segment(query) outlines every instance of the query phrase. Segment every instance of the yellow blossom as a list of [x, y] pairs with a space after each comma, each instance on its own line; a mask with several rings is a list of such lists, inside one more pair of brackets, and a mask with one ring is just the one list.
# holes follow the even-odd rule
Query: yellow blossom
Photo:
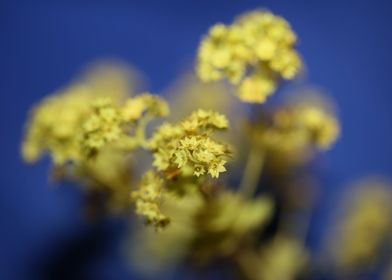
[[239, 87], [239, 91], [238, 93], [242, 101], [252, 103], [264, 103], [268, 96], [272, 94], [276, 90], [276, 85], [271, 78], [267, 77], [263, 75], [251, 75], [253, 76], [245, 77], [243, 81]]
[[193, 174], [197, 177], [198, 177], [204, 174], [205, 173], [205, 169], [203, 165], [197, 164], [195, 164], [194, 168], [194, 172]]
[[[102, 213], [96, 209], [105, 209], [105, 213], [124, 213], [130, 206], [128, 196], [132, 178], [130, 159], [118, 150], [110, 147], [101, 150], [100, 154], [93, 160], [86, 159], [85, 137], [88, 133], [88, 142], [91, 148], [103, 146], [105, 141], [112, 142], [122, 133], [117, 125], [111, 125], [114, 121], [116, 124], [119, 117], [117, 108], [128, 97], [133, 93], [134, 81], [128, 70], [118, 65], [102, 64], [92, 68], [74, 83], [40, 102], [32, 111], [26, 129], [26, 135], [22, 147], [22, 154], [25, 161], [32, 162], [37, 160], [44, 154], [49, 154], [55, 166], [52, 173], [55, 180], [64, 179], [78, 183], [87, 194], [87, 215]], [[101, 137], [95, 137], [94, 133], [101, 133]], [[94, 199], [98, 196], [104, 199], [100, 200]]]
[[182, 122], [182, 125], [185, 130], [189, 132], [202, 129], [207, 129], [211, 128], [217, 130], [222, 130], [228, 128], [228, 122], [227, 118], [223, 115], [216, 112], [199, 109], [194, 112], [187, 118]]
[[148, 93], [144, 93], [132, 98], [128, 99], [125, 103], [121, 110], [122, 116], [125, 121], [135, 121], [141, 118], [143, 114], [148, 114], [152, 117], [163, 117], [168, 114], [169, 110], [167, 103], [162, 99], [157, 96], [152, 95]]
[[105, 145], [117, 141], [116, 145], [125, 150], [133, 150], [145, 144], [145, 130], [148, 123], [151, 119], [158, 117], [162, 117], [168, 114], [168, 105], [164, 100], [156, 96], [146, 93], [127, 99], [124, 105], [116, 105], [111, 100], [106, 98], [96, 100], [93, 106], [93, 112], [83, 124], [83, 132], [82, 143], [85, 153], [89, 157], [93, 156]]
[[329, 148], [334, 141], [338, 138], [340, 132], [339, 125], [337, 119], [330, 115], [325, 111], [317, 107], [304, 105], [298, 108], [299, 116], [304, 125], [307, 127], [313, 136], [312, 136], [317, 147], [321, 149], [325, 149]]
[[[115, 104], [119, 104], [128, 96], [132, 94], [133, 88], [133, 73], [121, 65], [113, 64], [101, 63], [88, 70], [78, 81], [56, 93], [46, 98], [38, 104], [30, 114], [30, 119], [27, 125], [25, 139], [22, 145], [22, 155], [25, 160], [29, 162], [34, 162], [40, 158], [43, 154], [48, 153], [51, 157], [55, 165], [62, 165], [68, 161], [80, 161], [83, 156], [81, 145], [82, 129], [82, 125], [92, 112], [92, 105], [96, 99], [103, 98], [111, 98]], [[96, 125], [92, 119], [90, 126]]]
[[196, 71], [200, 79], [205, 82], [214, 81], [226, 78], [232, 84], [238, 86], [238, 96], [242, 101], [252, 103], [264, 103], [267, 97], [275, 91], [281, 78], [290, 80], [296, 77], [301, 68], [302, 62], [295, 49], [296, 37], [289, 24], [282, 18], [266, 11], [259, 11], [246, 14], [236, 20], [231, 25], [217, 24], [210, 28], [208, 35], [200, 43]]
[[162, 229], [168, 225], [171, 220], [161, 212], [162, 194], [164, 186], [164, 182], [162, 178], [153, 172], [149, 171], [143, 177], [138, 190], [131, 193], [131, 198], [134, 202], [136, 206], [136, 213], [142, 216], [146, 219], [147, 223], [151, 224], [158, 230]]
[[153, 151], [154, 160], [153, 164], [159, 171], [168, 171], [171, 169], [180, 169], [186, 166], [190, 166], [193, 170], [193, 175], [198, 176], [202, 175], [207, 171], [213, 177], [217, 178], [219, 174], [226, 171], [224, 165], [230, 153], [228, 146], [211, 139], [209, 135], [215, 130], [221, 130], [228, 127], [228, 121], [224, 116], [216, 112], [201, 110], [197, 110], [179, 124], [164, 124], [156, 130], [149, 142], [149, 148]]
[[[47, 98], [40, 104], [35, 109], [32, 113], [31, 119], [28, 125], [25, 141], [23, 142], [22, 151], [24, 159], [29, 162], [35, 162], [44, 152], [49, 152], [55, 164], [59, 165], [63, 164], [67, 161], [78, 161], [82, 156], [80, 143], [80, 139], [82, 131], [82, 124], [88, 117], [91, 112], [91, 105], [96, 98], [96, 94], [88, 85], [80, 84], [72, 86], [60, 93]], [[91, 128], [96, 125], [96, 120], [93, 120], [87, 125]], [[104, 114], [111, 114], [107, 112]]]
[[322, 150], [326, 150], [335, 142], [339, 135], [340, 130], [338, 121], [335, 116], [328, 112], [321, 106], [309, 103], [304, 102], [296, 104], [292, 104], [277, 110], [273, 115], [272, 120], [272, 124], [268, 127], [264, 129], [263, 136], [264, 144], [269, 148], [282, 151], [289, 152], [298, 150], [302, 150], [314, 147]]
[[227, 162], [224, 160], [220, 160], [218, 161], [214, 161], [209, 164], [208, 173], [214, 178], [218, 178], [220, 173], [225, 172], [226, 170], [225, 166], [223, 165]]
[[93, 106], [94, 113], [86, 120], [83, 126], [83, 139], [82, 144], [84, 149], [87, 156], [91, 156], [95, 154], [98, 150], [106, 144], [119, 139], [122, 134], [122, 128], [121, 130], [122, 121], [120, 113], [118, 109], [114, 105], [110, 98], [103, 98], [96, 101]]

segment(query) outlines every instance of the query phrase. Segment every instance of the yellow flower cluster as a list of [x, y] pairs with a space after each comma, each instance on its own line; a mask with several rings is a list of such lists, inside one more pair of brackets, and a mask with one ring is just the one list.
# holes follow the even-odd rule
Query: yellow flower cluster
[[293, 104], [279, 110], [273, 115], [272, 124], [263, 134], [263, 141], [266, 146], [276, 150], [285, 151], [287, 152], [304, 149], [311, 147], [315, 147], [322, 150], [328, 149], [336, 140], [338, 138], [340, 130], [338, 120], [323, 108], [313, 104], [299, 103], [301, 104]]
[[333, 116], [324, 110], [320, 107], [304, 105], [298, 107], [297, 110], [299, 112], [299, 121], [307, 128], [316, 147], [320, 149], [328, 149], [336, 140], [340, 134], [340, 130], [338, 120]]
[[85, 134], [87, 134], [91, 145], [94, 145], [95, 133], [99, 132], [105, 135], [102, 139], [98, 139], [95, 145], [100, 146], [103, 140], [107, 141], [117, 138], [120, 132], [118, 126], [113, 126], [113, 122], [119, 123], [120, 116], [118, 108], [134, 91], [134, 84], [131, 73], [121, 65], [104, 63], [95, 65], [78, 78], [76, 82], [40, 102], [30, 114], [30, 119], [27, 124], [25, 138], [22, 145], [22, 155], [25, 161], [33, 163], [45, 154], [49, 154], [55, 166], [52, 170], [52, 176], [57, 180], [69, 180], [79, 184], [86, 194], [86, 214], [90, 217], [99, 214], [117, 214], [124, 213], [130, 207], [129, 198], [129, 189], [132, 182], [132, 177], [130, 157], [126, 157], [121, 150], [110, 147], [103, 149], [93, 161], [86, 157]]
[[63, 92], [54, 95], [47, 98], [33, 110], [30, 121], [28, 124], [25, 139], [22, 145], [22, 154], [24, 159], [28, 162], [35, 162], [43, 153], [47, 152], [51, 155], [53, 162], [57, 165], [63, 164], [67, 161], [78, 161], [82, 158], [80, 143], [81, 125], [91, 112], [91, 105], [94, 99], [102, 95], [97, 94], [88, 84], [77, 84], [67, 89]]
[[[145, 140], [144, 131], [148, 122], [155, 117], [162, 117], [168, 114], [169, 111], [167, 103], [157, 96], [145, 93], [133, 98], [129, 98], [123, 106], [115, 105], [110, 99], [106, 98], [100, 99], [95, 102], [93, 106], [93, 112], [85, 122], [83, 126], [83, 136], [82, 145], [87, 156], [92, 156], [98, 152], [104, 145], [120, 139], [119, 146], [136, 148], [143, 145]], [[127, 126], [132, 125], [131, 130], [134, 130], [134, 135], [129, 135], [129, 130]]]
[[228, 126], [228, 122], [225, 116], [215, 112], [202, 110], [197, 110], [179, 124], [172, 124], [166, 123], [159, 127], [152, 137], [149, 142], [149, 146], [153, 153], [154, 157], [154, 161], [153, 165], [160, 171], [169, 171], [177, 170], [188, 167], [192, 168], [193, 175], [198, 177], [208, 172], [213, 177], [217, 178], [221, 172], [226, 171], [225, 165], [230, 152], [228, 146], [211, 139], [210, 136], [213, 131], [226, 129]]
[[129, 122], [136, 121], [140, 119], [143, 115], [148, 115], [148, 118], [157, 117], [163, 117], [168, 115], [169, 111], [168, 105], [164, 100], [157, 96], [152, 95], [147, 93], [144, 93], [126, 101], [124, 105], [121, 109], [122, 116], [125, 122]]
[[81, 146], [81, 135], [82, 125], [86, 119], [91, 114], [93, 102], [97, 99], [106, 97], [112, 99], [115, 104], [119, 104], [134, 92], [133, 83], [130, 82], [134, 74], [124, 67], [115, 63], [100, 63], [88, 69], [76, 82], [62, 90], [46, 98], [35, 107], [30, 114], [26, 129], [25, 139], [22, 145], [22, 155], [25, 161], [30, 162], [34, 162], [47, 152], [50, 155], [55, 165], [61, 165], [68, 161], [78, 161], [83, 158]]
[[136, 208], [136, 213], [146, 218], [148, 224], [151, 224], [158, 230], [162, 229], [168, 225], [171, 220], [161, 212], [162, 194], [164, 186], [164, 180], [158, 175], [151, 171], [146, 173], [143, 177], [138, 190], [131, 193], [131, 199], [135, 202]]
[[289, 24], [282, 18], [266, 11], [259, 11], [246, 14], [235, 21], [232, 25], [216, 24], [210, 29], [208, 34], [201, 42], [198, 53], [197, 73], [202, 82], [214, 81], [226, 78], [233, 84], [238, 86], [238, 96], [242, 101], [252, 103], [264, 103], [267, 97], [273, 93], [280, 79], [293, 79], [298, 73], [302, 64], [300, 57], [294, 48], [297, 39]]
[[94, 155], [98, 149], [102, 148], [105, 144], [119, 139], [122, 134], [121, 125], [122, 125], [122, 121], [120, 113], [110, 98], [102, 98], [95, 101], [93, 105], [93, 112], [83, 125], [83, 138], [82, 145], [85, 152], [88, 157]]

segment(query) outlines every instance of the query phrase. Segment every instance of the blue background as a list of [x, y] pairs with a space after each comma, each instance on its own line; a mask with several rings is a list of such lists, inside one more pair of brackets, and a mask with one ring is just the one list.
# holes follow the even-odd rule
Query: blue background
[[[121, 223], [112, 221], [95, 228], [85, 225], [80, 218], [81, 198], [75, 187], [52, 189], [47, 182], [48, 161], [43, 162], [34, 167], [24, 165], [19, 158], [19, 147], [26, 115], [31, 105], [61, 86], [67, 84], [82, 67], [94, 60], [104, 57], [118, 58], [135, 65], [151, 79], [149, 90], [159, 92], [171, 83], [192, 60], [201, 37], [211, 25], [219, 21], [228, 22], [241, 12], [263, 6], [288, 19], [300, 38], [299, 49], [308, 65], [310, 83], [329, 89], [338, 106], [344, 132], [336, 147], [326, 155], [325, 197], [312, 224], [310, 240], [316, 248], [331, 212], [346, 183], [368, 174], [392, 174], [390, 159], [392, 155], [392, 90], [391, 82], [392, 50], [392, 5], [387, 1], [338, 1], [290, 0], [285, 1], [219, 0], [200, 1], [173, 0], [141, 1], [13, 1], [0, 2], [0, 118], [1, 122], [0, 205], [0, 279], [36, 279], [32, 276], [50, 278], [50, 273], [80, 271], [84, 279], [122, 279], [131, 277], [120, 257]], [[67, 263], [71, 268], [61, 267], [60, 263]]]

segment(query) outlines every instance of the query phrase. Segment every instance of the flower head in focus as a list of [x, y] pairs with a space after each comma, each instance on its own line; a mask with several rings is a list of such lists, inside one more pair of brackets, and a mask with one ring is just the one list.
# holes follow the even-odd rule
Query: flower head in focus
[[166, 123], [159, 127], [153, 135], [149, 142], [149, 147], [153, 153], [154, 159], [153, 165], [160, 171], [164, 171], [169, 172], [173, 170], [179, 170], [183, 168], [191, 167], [193, 175], [198, 177], [208, 172], [213, 177], [217, 178], [219, 174], [226, 171], [225, 165], [230, 154], [229, 147], [225, 144], [216, 141], [211, 138], [211, 134], [215, 131], [223, 130], [228, 127], [228, 122], [225, 116], [215, 112], [202, 110], [197, 110], [184, 120], [177, 124], [172, 124]]

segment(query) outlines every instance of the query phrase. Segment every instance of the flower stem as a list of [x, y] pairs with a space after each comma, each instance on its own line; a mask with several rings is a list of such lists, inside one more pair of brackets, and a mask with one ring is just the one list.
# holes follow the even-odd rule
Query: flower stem
[[255, 147], [250, 150], [242, 179], [239, 190], [243, 195], [245, 197], [250, 197], [254, 194], [257, 189], [258, 184], [264, 163], [264, 152], [258, 148]]

